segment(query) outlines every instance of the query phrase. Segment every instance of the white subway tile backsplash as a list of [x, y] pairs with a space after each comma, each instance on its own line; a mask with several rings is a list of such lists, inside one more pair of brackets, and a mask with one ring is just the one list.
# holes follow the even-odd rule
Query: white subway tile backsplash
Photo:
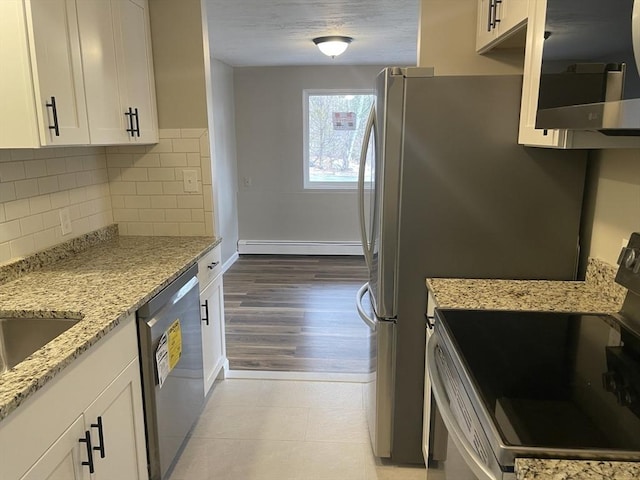
[[[0, 262], [10, 261], [112, 223], [111, 196], [107, 178], [105, 149], [101, 147], [68, 147], [28, 150], [0, 150], [0, 213]], [[65, 207], [70, 209], [73, 232], [63, 238], [60, 228], [59, 210]]]
[[49, 176], [47, 177], [42, 177], [37, 179], [38, 185], [38, 191], [41, 195], [59, 191], [60, 189], [57, 176]]
[[37, 179], [30, 179], [26, 180], [22, 180], [14, 182], [15, 188], [16, 198], [27, 198], [32, 197], [39, 194], [38, 183]]
[[160, 236], [179, 236], [180, 234], [179, 223], [153, 223], [153, 235]]
[[173, 209], [177, 208], [177, 199], [175, 195], [161, 195], [159, 196], [155, 196], [151, 197], [151, 207], [155, 209]]
[[204, 208], [204, 205], [202, 195], [193, 194], [195, 195], [177, 195], [178, 207], [180, 209], [195, 209]]
[[20, 237], [21, 234], [19, 220], [13, 220], [11, 221], [7, 221], [0, 224], [0, 243], [8, 242], [15, 239]]
[[62, 208], [70, 204], [70, 196], [68, 191], [62, 191], [50, 194], [51, 208], [56, 209]]
[[166, 167], [175, 167], [188, 166], [186, 153], [161, 153], [159, 155], [161, 166]]
[[149, 154], [168, 153], [173, 152], [173, 145], [171, 139], [160, 139], [159, 143], [149, 148]]
[[172, 181], [178, 179], [176, 175], [176, 168], [163, 167], [159, 168], [148, 168], [148, 176], [150, 181]]
[[0, 182], [7, 182], [25, 179], [26, 177], [24, 162], [18, 162], [15, 161], [11, 162], [6, 162], [0, 163]]
[[39, 177], [47, 175], [47, 165], [45, 160], [32, 160], [24, 162], [25, 170], [26, 177], [31, 178]]
[[136, 190], [136, 194], [141, 195], [159, 195], [163, 194], [163, 182], [154, 182], [148, 181], [146, 182], [135, 182]]
[[31, 214], [28, 198], [4, 203], [5, 210], [6, 220], [9, 221], [25, 217]]
[[139, 222], [137, 223], [131, 223], [127, 224], [127, 231], [126, 235], [149, 236], [154, 236], [154, 224], [149, 222]]
[[[121, 235], [214, 235], [209, 137], [206, 129], [187, 129], [164, 129], [160, 131], [160, 142], [155, 145], [144, 146], [140, 145], [109, 147], [71, 147], [25, 150], [0, 150], [0, 262], [7, 262], [118, 221]], [[199, 192], [184, 192], [183, 174], [184, 169], [196, 170]], [[59, 209], [69, 207], [73, 231], [63, 237], [60, 227]]]
[[8, 183], [0, 183], [0, 202], [5, 202], [15, 200], [17, 197], [14, 182]]
[[10, 240], [9, 244], [13, 257], [23, 257], [35, 251], [35, 244], [33, 235], [26, 235], [11, 241]]
[[38, 214], [34, 215], [31, 215], [20, 219], [20, 223], [21, 233], [22, 236], [33, 234], [43, 230], [44, 229], [43, 214]]
[[12, 160], [22, 162], [26, 160], [30, 160], [35, 158], [34, 155], [34, 150], [28, 149], [14, 149], [10, 151], [10, 155]]
[[137, 195], [135, 196], [124, 196], [124, 200], [125, 208], [130, 209], [151, 209], [151, 196]]
[[50, 195], [44, 195], [40, 196], [29, 198], [29, 205], [31, 214], [41, 213], [52, 209], [51, 203], [51, 199]]
[[49, 159], [45, 160], [46, 171], [48, 175], [57, 175], [62, 174], [67, 172], [66, 161], [58, 158], [53, 159]]
[[133, 167], [131, 168], [125, 168], [121, 170], [121, 181], [142, 181], [144, 182], [150, 179], [147, 172], [147, 168], [137, 168]]
[[75, 188], [78, 186], [75, 173], [66, 173], [58, 176], [58, 184], [61, 191], [63, 191]]

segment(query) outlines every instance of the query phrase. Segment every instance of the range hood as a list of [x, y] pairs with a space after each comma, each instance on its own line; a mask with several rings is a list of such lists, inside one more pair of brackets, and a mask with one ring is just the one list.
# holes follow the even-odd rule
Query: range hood
[[640, 135], [640, 0], [616, 0], [615, 4], [600, 0], [547, 0], [545, 32], [536, 126], [541, 129], [597, 130], [607, 135]]

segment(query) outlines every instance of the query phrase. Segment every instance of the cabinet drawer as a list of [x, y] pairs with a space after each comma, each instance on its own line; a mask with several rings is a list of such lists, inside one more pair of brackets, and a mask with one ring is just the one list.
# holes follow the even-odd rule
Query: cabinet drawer
[[200, 284], [200, 292], [215, 278], [222, 272], [221, 257], [221, 250], [220, 245], [218, 245], [202, 257], [198, 262], [198, 280]]

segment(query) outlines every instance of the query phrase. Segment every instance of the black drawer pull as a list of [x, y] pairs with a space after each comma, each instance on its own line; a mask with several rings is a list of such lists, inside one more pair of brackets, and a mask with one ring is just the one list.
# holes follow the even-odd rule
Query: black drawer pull
[[205, 318], [202, 319], [202, 321], [206, 323], [207, 326], [209, 326], [209, 311], [208, 300], [205, 300], [205, 303], [201, 305], [201, 306], [205, 308]]
[[52, 96], [51, 99], [50, 103], [46, 103], [46, 107], [52, 109], [53, 122], [53, 126], [49, 125], [48, 127], [50, 130], [54, 130], [55, 136], [59, 137], [60, 136], [59, 129], [59, 125], [57, 111], [56, 101], [54, 96]]
[[213, 262], [206, 267], [210, 270], [212, 270], [220, 263], [219, 261], [217, 262]]
[[82, 461], [80, 465], [88, 466], [91, 474], [93, 474], [95, 470], [94, 468], [93, 455], [93, 451], [91, 441], [90, 431], [86, 430], [85, 433], [85, 437], [79, 439], [79, 442], [86, 444], [87, 455], [88, 459], [87, 461]]
[[105, 458], [104, 438], [103, 431], [103, 425], [101, 416], [97, 416], [97, 423], [92, 423], [90, 427], [98, 429], [99, 445], [92, 448], [94, 450], [100, 452], [100, 458]]

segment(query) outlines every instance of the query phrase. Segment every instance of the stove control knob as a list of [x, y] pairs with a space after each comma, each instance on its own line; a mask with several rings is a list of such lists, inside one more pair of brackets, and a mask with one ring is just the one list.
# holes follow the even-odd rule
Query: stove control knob
[[622, 264], [628, 269], [632, 269], [637, 262], [638, 256], [636, 250], [631, 248], [626, 248], [622, 255], [623, 255], [622, 260]]

